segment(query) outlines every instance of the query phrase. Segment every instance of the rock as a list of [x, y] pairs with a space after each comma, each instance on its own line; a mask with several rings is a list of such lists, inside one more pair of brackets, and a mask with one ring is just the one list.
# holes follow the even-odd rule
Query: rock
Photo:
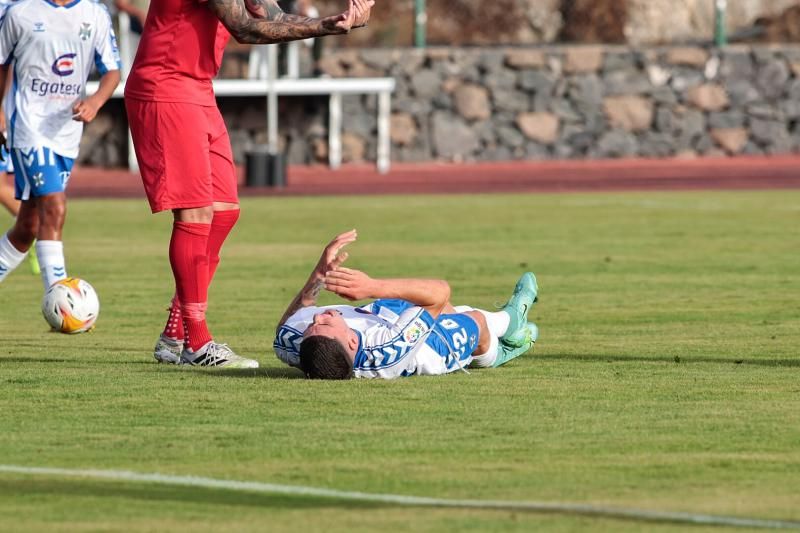
[[603, 63], [604, 55], [603, 47], [593, 46], [568, 47], [565, 53], [564, 68], [564, 72], [568, 74], [585, 73], [594, 73], [600, 70]]
[[669, 84], [674, 91], [681, 93], [692, 87], [705, 82], [705, 77], [702, 71], [695, 70], [682, 67], [674, 68]]
[[711, 130], [710, 134], [712, 139], [729, 154], [734, 155], [740, 153], [748, 141], [748, 131], [744, 128], [717, 128]]
[[411, 78], [411, 86], [413, 89], [416, 96], [423, 99], [432, 98], [441, 91], [441, 80], [438, 74], [432, 70], [428, 69], [423, 69], [414, 74]]
[[800, 100], [791, 99], [785, 100], [780, 103], [780, 107], [781, 111], [786, 118], [790, 120], [795, 120], [800, 119]]
[[669, 157], [675, 153], [674, 139], [671, 135], [649, 131], [644, 133], [639, 143], [638, 155], [645, 157]]
[[483, 120], [488, 119], [491, 115], [491, 106], [489, 100], [489, 95], [486, 88], [475, 85], [463, 85], [454, 92], [454, 98], [455, 108], [462, 117], [468, 120]]
[[716, 84], [711, 83], [707, 83], [693, 87], [687, 92], [686, 99], [689, 103], [696, 107], [705, 111], [719, 111], [729, 106], [729, 100], [727, 94], [724, 88]]
[[753, 139], [761, 145], [766, 146], [777, 144], [785, 144], [785, 142], [790, 136], [789, 132], [785, 123], [778, 121], [766, 120], [755, 118], [750, 121], [750, 132]]
[[555, 85], [555, 80], [548, 74], [540, 70], [525, 70], [520, 73], [519, 80], [519, 86], [526, 91], [533, 92], [537, 94], [542, 93], [551, 94]]
[[726, 83], [727, 92], [732, 106], [740, 106], [760, 100], [761, 98], [758, 91], [752, 83], [746, 79], [736, 79]]
[[444, 93], [448, 94], [452, 94], [456, 89], [462, 85], [462, 80], [456, 77], [449, 77], [442, 83], [441, 88]]
[[432, 129], [433, 151], [438, 158], [456, 161], [462, 161], [469, 158], [480, 146], [476, 133], [461, 119], [445, 112], [435, 112], [432, 119]]
[[365, 158], [366, 148], [366, 143], [364, 139], [358, 135], [346, 131], [342, 136], [342, 158], [343, 162], [363, 162]]
[[553, 143], [557, 140], [560, 122], [557, 116], [551, 113], [541, 112], [536, 112], [532, 113], [522, 113], [517, 116], [517, 124], [520, 129], [527, 138], [542, 144], [548, 145]]
[[668, 64], [673, 65], [688, 66], [698, 68], [704, 67], [709, 58], [709, 54], [707, 50], [696, 47], [676, 47], [668, 49], [665, 59]]
[[523, 135], [517, 128], [508, 126], [499, 126], [496, 132], [498, 141], [504, 146], [511, 148], [517, 148], [525, 145], [526, 141], [525, 137]]
[[784, 120], [781, 110], [770, 104], [762, 102], [756, 102], [746, 106], [747, 114], [753, 117], [770, 120]]
[[790, 77], [790, 73], [785, 61], [779, 61], [775, 60], [767, 63], [758, 69], [758, 74], [756, 78], [756, 83], [762, 94], [768, 100], [774, 100], [779, 98], [784, 92], [786, 84]]
[[736, 110], [730, 110], [732, 111], [720, 112], [713, 112], [708, 114], [708, 126], [713, 129], [728, 130], [743, 127], [746, 121], [746, 115], [740, 111]]
[[493, 89], [501, 88], [504, 89], [513, 89], [517, 84], [518, 80], [516, 72], [508, 69], [503, 69], [501, 70], [486, 72], [483, 77], [484, 83], [488, 88]]
[[550, 156], [547, 147], [535, 142], [528, 142], [525, 147], [525, 153], [527, 158], [532, 159], [546, 159]]
[[519, 70], [535, 68], [543, 68], [546, 64], [546, 59], [543, 51], [536, 49], [511, 49], [506, 52], [505, 61], [506, 65], [514, 69]]
[[393, 143], [400, 146], [407, 146], [412, 144], [417, 137], [418, 131], [416, 122], [411, 114], [405, 113], [393, 113], [391, 117], [390, 136]]
[[575, 109], [570, 101], [565, 99], [556, 99], [551, 101], [550, 106], [550, 111], [552, 112], [562, 120], [568, 122], [580, 122], [583, 118], [579, 112]]
[[752, 58], [748, 52], [734, 51], [730, 51], [724, 50], [719, 72], [719, 77], [727, 81], [738, 80], [746, 80], [751, 78], [755, 72]]
[[495, 108], [500, 111], [508, 111], [516, 113], [528, 111], [531, 109], [531, 98], [529, 94], [517, 90], [495, 89], [492, 93], [492, 98]]
[[629, 132], [617, 130], [611, 130], [601, 136], [591, 153], [591, 156], [605, 158], [629, 157], [637, 155], [638, 145], [636, 138]]
[[604, 99], [604, 109], [611, 125], [628, 131], [643, 131], [649, 129], [653, 122], [654, 112], [652, 100], [638, 96], [611, 96]]
[[645, 94], [650, 92], [654, 88], [646, 72], [640, 71], [624, 71], [620, 70], [604, 74], [603, 81], [605, 95], [626, 95]]
[[636, 68], [637, 60], [635, 54], [627, 50], [621, 52], [614, 49], [610, 49], [605, 52], [603, 66], [603, 71], [607, 73], [609, 72], [621, 70], [633, 70]]
[[595, 75], [589, 75], [587, 76], [577, 76], [571, 81], [567, 92], [568, 96], [580, 113], [584, 115], [597, 112], [602, 105], [603, 99], [603, 89], [599, 78]]
[[427, 47], [425, 51], [427, 59], [431, 61], [446, 61], [450, 59], [451, 55], [451, 49], [447, 47]]

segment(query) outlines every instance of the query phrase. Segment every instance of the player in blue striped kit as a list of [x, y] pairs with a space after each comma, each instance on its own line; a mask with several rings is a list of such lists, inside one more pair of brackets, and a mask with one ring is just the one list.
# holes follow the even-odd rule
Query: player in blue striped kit
[[[376, 378], [389, 379], [414, 375], [441, 375], [469, 367], [497, 367], [527, 352], [538, 338], [538, 327], [526, 321], [528, 312], [536, 301], [538, 289], [534, 275], [528, 272], [521, 277], [509, 302], [499, 312], [489, 312], [465, 306], [455, 307], [450, 303], [450, 287], [446, 281], [415, 279], [374, 279], [360, 271], [342, 267], [348, 253], [339, 251], [358, 237], [354, 230], [338, 236], [327, 246], [307, 282], [281, 318], [273, 345], [278, 358], [289, 365], [302, 369], [309, 378], [320, 379]], [[343, 305], [316, 307], [316, 300], [322, 287], [348, 300], [376, 299], [371, 303], [358, 307]]]
[[[21, 204], [14, 226], [0, 238], [0, 282], [21, 263], [36, 239], [35, 249], [40, 264], [44, 290], [67, 276], [61, 238], [66, 214], [66, 188], [79, 147], [83, 124], [90, 122], [112, 94], [120, 79], [120, 62], [110, 16], [105, 7], [91, 0], [19, 0], [6, 8], [0, 24], [0, 88], [5, 89], [10, 68], [13, 64], [13, 79], [5, 111], [8, 115], [8, 146], [15, 169], [15, 195]], [[85, 85], [93, 66], [101, 75], [98, 91], [92, 95], [85, 95]]]

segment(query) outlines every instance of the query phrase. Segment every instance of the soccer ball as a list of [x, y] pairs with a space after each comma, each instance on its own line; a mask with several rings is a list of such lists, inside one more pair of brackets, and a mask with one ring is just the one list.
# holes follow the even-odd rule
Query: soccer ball
[[46, 292], [42, 301], [42, 311], [45, 319], [53, 329], [62, 333], [75, 334], [88, 331], [93, 328], [99, 312], [99, 300], [93, 287], [87, 281], [77, 278], [67, 278], [54, 283]]

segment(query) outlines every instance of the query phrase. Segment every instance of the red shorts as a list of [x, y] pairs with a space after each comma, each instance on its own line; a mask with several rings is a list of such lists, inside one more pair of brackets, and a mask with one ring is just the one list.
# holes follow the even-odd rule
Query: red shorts
[[153, 212], [184, 208], [209, 207], [215, 202], [238, 203], [237, 179], [229, 137], [222, 116], [217, 108], [184, 103], [153, 102], [126, 98], [125, 103], [136, 154], [146, 194]]

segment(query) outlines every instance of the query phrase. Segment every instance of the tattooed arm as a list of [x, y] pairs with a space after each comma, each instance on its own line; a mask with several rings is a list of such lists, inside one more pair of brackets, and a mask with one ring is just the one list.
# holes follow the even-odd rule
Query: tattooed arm
[[339, 15], [317, 19], [288, 14], [282, 11], [275, 0], [209, 0], [209, 7], [226, 27], [233, 37], [240, 43], [257, 44], [271, 44], [322, 36], [348, 33], [352, 28], [366, 25], [375, 0], [348, 0], [348, 9]]
[[348, 256], [347, 252], [339, 253], [343, 247], [357, 239], [357, 233], [355, 229], [336, 236], [325, 248], [319, 260], [304, 286], [289, 305], [278, 323], [276, 330], [280, 330], [281, 326], [295, 313], [302, 308], [313, 306], [316, 304], [320, 292], [324, 286], [324, 281], [328, 272], [336, 269], [344, 263]]

